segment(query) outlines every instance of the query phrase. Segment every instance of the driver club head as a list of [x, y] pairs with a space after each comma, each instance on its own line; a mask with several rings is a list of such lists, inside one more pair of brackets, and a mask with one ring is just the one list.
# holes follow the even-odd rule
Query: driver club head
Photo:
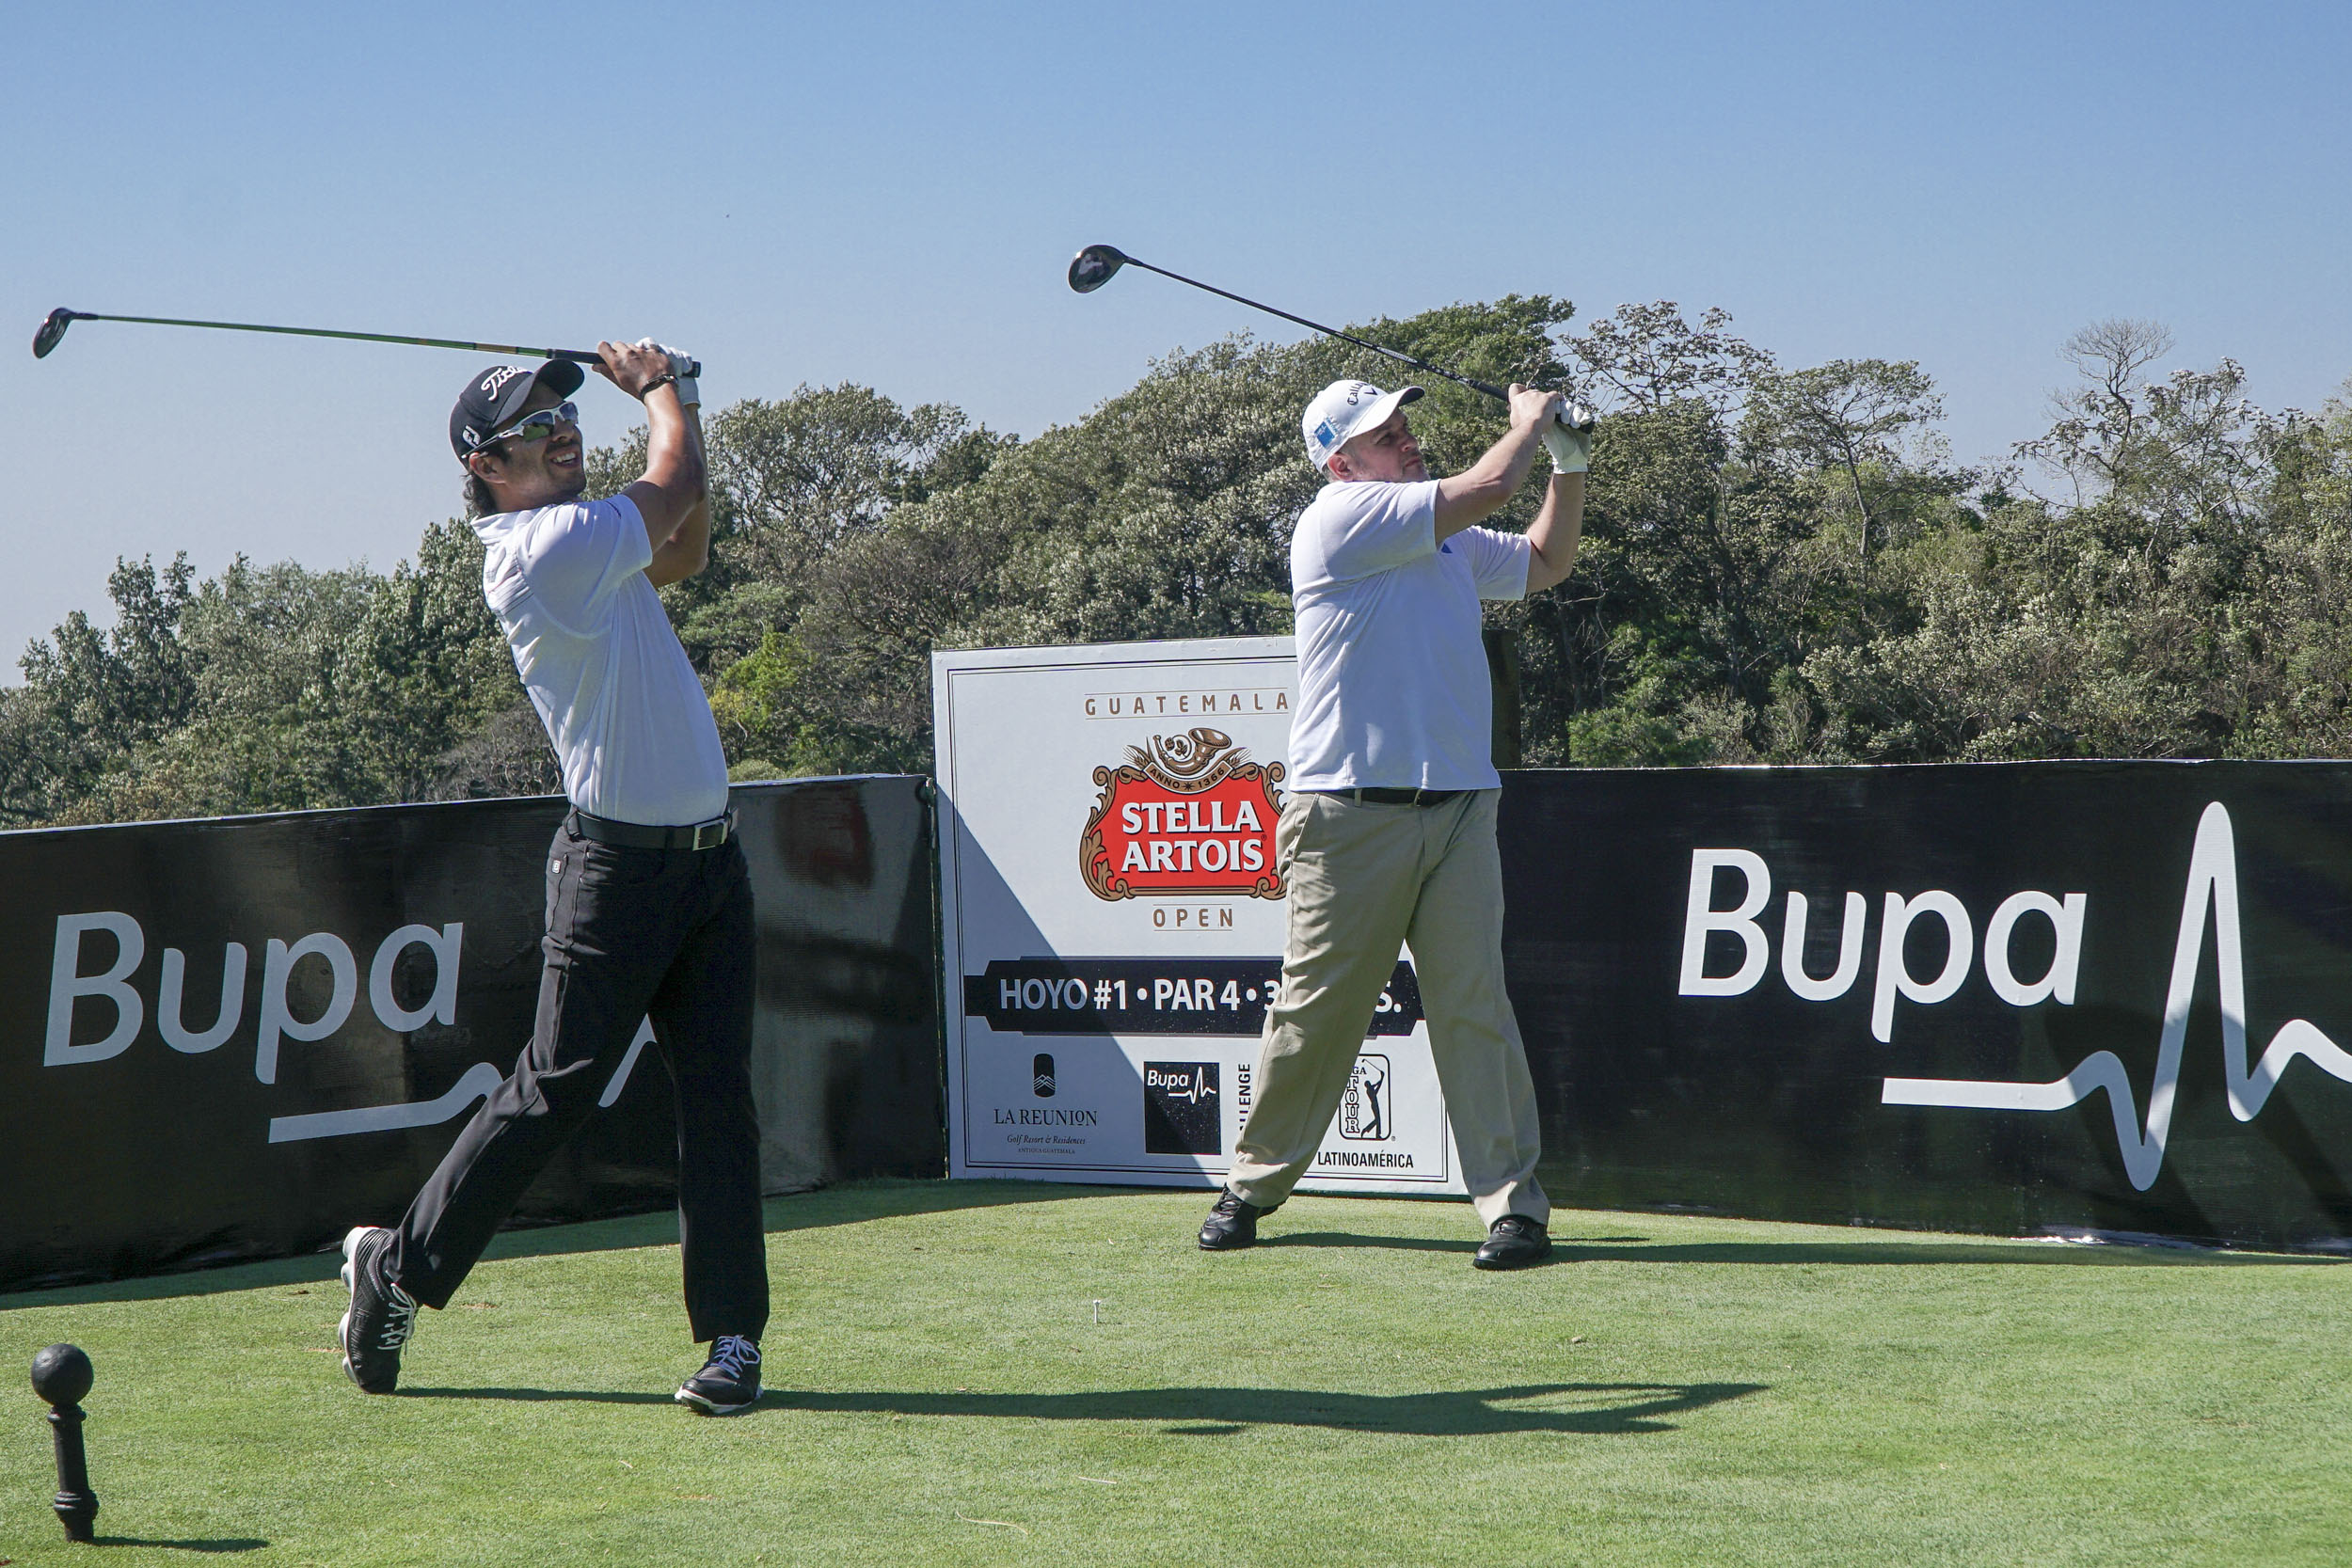
[[1082, 293], [1091, 293], [1104, 285], [1131, 259], [1111, 245], [1089, 245], [1079, 252], [1071, 264], [1068, 275], [1069, 285], [1075, 292]]
[[37, 332], [33, 341], [33, 354], [38, 358], [45, 357], [57, 346], [72, 321], [82, 318], [82, 314], [64, 308], [59, 308], [50, 312]]

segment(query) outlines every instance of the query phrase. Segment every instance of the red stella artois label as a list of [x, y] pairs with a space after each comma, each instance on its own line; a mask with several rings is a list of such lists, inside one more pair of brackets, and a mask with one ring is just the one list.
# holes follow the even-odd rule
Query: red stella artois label
[[1284, 765], [1255, 763], [1225, 733], [1199, 726], [1182, 736], [1152, 737], [1149, 747], [1130, 747], [1123, 766], [1095, 768], [1091, 778], [1103, 791], [1080, 835], [1080, 864], [1087, 886], [1100, 898], [1112, 901], [1140, 896], [1221, 895], [1279, 899], [1286, 891], [1276, 866], [1275, 837]]

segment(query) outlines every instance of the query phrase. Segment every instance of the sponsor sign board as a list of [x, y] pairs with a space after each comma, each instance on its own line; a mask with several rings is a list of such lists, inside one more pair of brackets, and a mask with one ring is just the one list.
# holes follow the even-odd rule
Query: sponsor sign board
[[[312, 1250], [357, 1223], [390, 1223], [529, 1039], [540, 988], [547, 848], [564, 811], [561, 800], [531, 799], [0, 833], [0, 1290]], [[933, 1175], [940, 1169], [929, 813], [919, 778], [876, 778], [739, 786], [732, 796], [756, 902], [759, 968], [753, 1063], [765, 1185], [781, 1192], [848, 1175]], [[675, 1129], [670, 1083], [648, 1024], [604, 1070], [601, 1109], [525, 1195], [517, 1217], [546, 1222], [665, 1207], [675, 1191]]]
[[1505, 776], [1500, 827], [1506, 887], [1505, 967], [1543, 1109], [1546, 1184], [1557, 1200], [2004, 1233], [2078, 1230], [2352, 1251], [2352, 765], [2312, 762], [2092, 762], [1915, 767], [1516, 772]]
[[[1230, 639], [934, 655], [951, 1174], [1213, 1186], [1223, 1179], [1253, 1092], [1262, 1029], [1281, 963], [1286, 894], [1274, 848], [1296, 681], [1290, 639]], [[1302, 1187], [1340, 1192], [1461, 1192], [1409, 955], [1401, 953], [1330, 1130]]]

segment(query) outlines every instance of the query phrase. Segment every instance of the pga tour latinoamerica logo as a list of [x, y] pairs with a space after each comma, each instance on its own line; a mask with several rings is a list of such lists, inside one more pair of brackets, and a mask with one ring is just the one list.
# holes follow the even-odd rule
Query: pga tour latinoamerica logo
[[1353, 1141], [1387, 1142], [1395, 1136], [1391, 1113], [1389, 1091], [1392, 1076], [1391, 1060], [1386, 1054], [1359, 1053], [1354, 1064], [1337, 1117], [1337, 1128], [1342, 1137]]
[[1274, 831], [1279, 813], [1282, 763], [1257, 764], [1224, 733], [1198, 726], [1183, 736], [1152, 737], [1149, 747], [1129, 747], [1125, 765], [1095, 768], [1092, 778], [1103, 792], [1080, 833], [1080, 870], [1088, 887], [1101, 899], [1115, 901], [1139, 896], [1220, 895], [1279, 899], [1285, 891], [1275, 863]]

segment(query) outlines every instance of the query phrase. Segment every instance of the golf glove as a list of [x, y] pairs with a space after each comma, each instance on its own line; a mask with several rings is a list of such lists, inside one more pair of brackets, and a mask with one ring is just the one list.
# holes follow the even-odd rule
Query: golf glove
[[1581, 423], [1590, 420], [1591, 413], [1579, 405], [1571, 404], [1563, 407], [1560, 418], [1546, 424], [1540, 435], [1557, 474], [1581, 473], [1588, 470], [1592, 436], [1590, 431], [1572, 428], [1570, 421]]
[[701, 402], [697, 379], [691, 372], [695, 358], [684, 351], [648, 340], [649, 344], [667, 355], [671, 372], [677, 378], [675, 383], [681, 404], [697, 405]]

